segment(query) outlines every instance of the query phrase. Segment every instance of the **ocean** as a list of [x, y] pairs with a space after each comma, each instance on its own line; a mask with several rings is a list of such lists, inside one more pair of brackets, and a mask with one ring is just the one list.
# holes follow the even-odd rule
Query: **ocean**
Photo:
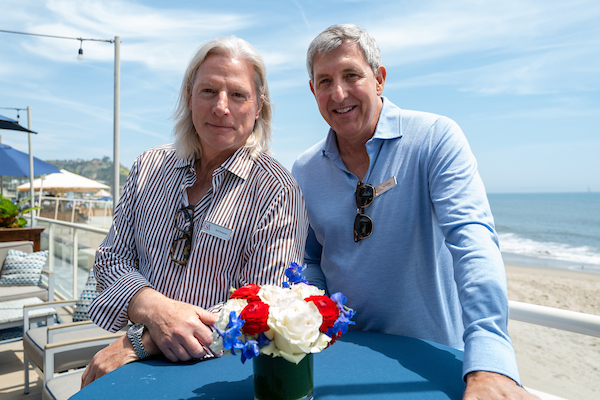
[[600, 273], [600, 193], [533, 193], [529, 194], [488, 194], [488, 196], [500, 242], [500, 246], [505, 262], [520, 265], [566, 269]]

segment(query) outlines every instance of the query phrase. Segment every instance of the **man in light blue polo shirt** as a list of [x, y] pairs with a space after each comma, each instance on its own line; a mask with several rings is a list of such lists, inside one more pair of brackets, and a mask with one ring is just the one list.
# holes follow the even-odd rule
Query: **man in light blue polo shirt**
[[348, 306], [354, 309], [357, 328], [421, 338], [464, 350], [463, 376], [466, 382], [465, 399], [536, 398], [520, 387], [514, 352], [507, 330], [508, 308], [505, 272], [491, 213], [482, 182], [477, 171], [476, 161], [460, 128], [450, 119], [436, 115], [400, 109], [382, 95], [386, 76], [377, 44], [367, 32], [354, 25], [337, 25], [324, 30], [310, 45], [307, 58], [310, 86], [322, 115], [331, 127], [328, 137], [298, 157], [292, 172], [303, 190], [310, 223], [304, 259], [308, 266], [304, 274], [310, 282], [332, 293], [341, 291], [348, 297]]

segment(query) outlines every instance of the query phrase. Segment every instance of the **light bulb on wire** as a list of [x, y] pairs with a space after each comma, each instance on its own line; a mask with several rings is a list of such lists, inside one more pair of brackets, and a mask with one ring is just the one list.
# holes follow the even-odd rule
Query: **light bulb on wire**
[[83, 60], [83, 55], [82, 42], [84, 41], [80, 41], [81, 44], [80, 47], [77, 58], [79, 62]]

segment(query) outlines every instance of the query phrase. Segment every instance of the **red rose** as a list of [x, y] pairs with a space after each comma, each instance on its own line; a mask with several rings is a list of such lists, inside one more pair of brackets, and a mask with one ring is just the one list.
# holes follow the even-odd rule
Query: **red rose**
[[249, 284], [235, 290], [230, 297], [232, 299], [238, 298], [236, 299], [245, 299], [249, 302], [261, 301], [257, 294], [261, 288], [261, 287], [255, 284]]
[[339, 316], [339, 311], [337, 307], [336, 303], [326, 296], [311, 296], [304, 299], [308, 302], [312, 301], [317, 307], [323, 318], [323, 322], [319, 329], [323, 332], [327, 332], [327, 330], [333, 327], [335, 323]]
[[249, 335], [256, 335], [269, 329], [267, 322], [269, 314], [269, 305], [261, 301], [254, 301], [249, 303], [242, 311], [240, 316], [245, 322], [242, 328], [243, 332]]

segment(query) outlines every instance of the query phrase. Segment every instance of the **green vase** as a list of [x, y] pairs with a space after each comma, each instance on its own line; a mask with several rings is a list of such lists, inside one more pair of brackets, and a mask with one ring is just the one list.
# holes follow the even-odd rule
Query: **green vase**
[[273, 357], [261, 354], [253, 359], [254, 387], [254, 396], [256, 400], [308, 400], [313, 399], [313, 354], [308, 354], [297, 364], [288, 361], [281, 357]]

